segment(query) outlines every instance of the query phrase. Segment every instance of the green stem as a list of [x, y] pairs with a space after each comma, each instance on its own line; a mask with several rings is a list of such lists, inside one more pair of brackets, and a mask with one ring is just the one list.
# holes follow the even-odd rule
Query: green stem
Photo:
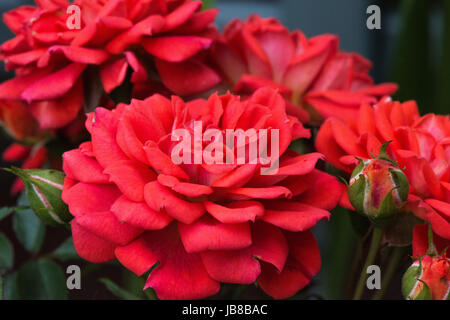
[[356, 248], [356, 252], [354, 256], [351, 268], [350, 276], [348, 285], [347, 286], [346, 295], [347, 297], [351, 297], [351, 292], [353, 287], [354, 287], [356, 280], [356, 274], [362, 258], [363, 247], [364, 241], [363, 239], [358, 239], [361, 240], [357, 242]]
[[149, 300], [159, 300], [155, 292], [152, 288], [147, 288], [149, 289], [144, 290], [144, 293], [148, 301]]
[[372, 300], [378, 300], [382, 299], [386, 291], [389, 287], [395, 273], [398, 269], [401, 262], [407, 251], [408, 247], [395, 247], [390, 257], [389, 264], [385, 273], [383, 277], [381, 285], [381, 289], [379, 290], [373, 295]]
[[371, 241], [369, 252], [366, 258], [366, 260], [361, 272], [359, 280], [352, 300], [360, 300], [364, 292], [366, 284], [367, 274], [367, 270], [368, 266], [372, 265], [375, 260], [383, 234], [383, 230], [378, 228], [374, 228]]

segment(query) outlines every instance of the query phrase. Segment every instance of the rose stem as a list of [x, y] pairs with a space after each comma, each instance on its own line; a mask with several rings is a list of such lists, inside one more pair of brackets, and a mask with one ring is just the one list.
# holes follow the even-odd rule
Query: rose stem
[[382, 229], [378, 228], [374, 228], [371, 241], [369, 252], [366, 258], [366, 260], [361, 272], [359, 279], [353, 298], [353, 300], [360, 300], [363, 294], [365, 288], [367, 275], [367, 270], [368, 266], [372, 265], [376, 257], [382, 237], [383, 233]]
[[408, 247], [395, 247], [390, 257], [389, 264], [382, 280], [381, 289], [379, 290], [373, 295], [372, 300], [378, 300], [382, 299], [386, 291], [389, 287], [393, 277], [395, 273], [398, 269], [402, 260], [405, 255], [407, 251]]

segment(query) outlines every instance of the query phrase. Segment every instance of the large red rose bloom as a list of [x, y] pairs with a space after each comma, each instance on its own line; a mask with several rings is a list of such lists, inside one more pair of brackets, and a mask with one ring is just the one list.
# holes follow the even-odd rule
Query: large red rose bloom
[[[316, 153], [301, 155], [287, 149], [292, 140], [310, 135], [296, 119], [286, 115], [284, 99], [274, 90], [264, 87], [244, 101], [233, 95], [213, 95], [207, 100], [197, 100], [186, 103], [174, 96], [171, 101], [159, 95], [155, 95], [143, 101], [133, 100], [130, 105], [120, 105], [113, 111], [100, 108], [88, 116], [86, 126], [91, 135], [91, 141], [84, 143], [77, 149], [64, 153], [64, 170], [67, 176], [64, 183], [63, 198], [75, 218], [71, 222], [75, 247], [80, 256], [92, 262], [103, 262], [117, 258], [126, 268], [141, 276], [159, 262], [151, 272], [146, 285], [153, 288], [160, 299], [190, 299], [207, 297], [218, 292], [221, 283], [249, 284], [256, 281], [265, 292], [276, 298], [290, 297], [310, 282], [312, 277], [319, 271], [321, 263], [318, 246], [310, 230], [318, 221], [329, 217], [329, 210], [335, 207], [343, 191], [342, 185], [333, 177], [314, 168], [323, 155]], [[261, 128], [279, 129], [280, 168], [274, 175], [260, 175], [260, 164], [176, 164], [172, 161], [171, 152], [177, 142], [170, 141], [174, 130], [183, 128], [191, 131], [195, 121], [202, 121], [203, 129], [214, 128], [219, 130]]]

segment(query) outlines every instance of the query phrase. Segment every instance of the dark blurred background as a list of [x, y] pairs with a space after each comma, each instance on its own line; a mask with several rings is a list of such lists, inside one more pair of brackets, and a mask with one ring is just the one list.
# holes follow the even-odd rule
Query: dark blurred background
[[[245, 19], [251, 12], [266, 17], [276, 17], [291, 29], [301, 29], [308, 37], [324, 33], [339, 34], [341, 50], [360, 53], [373, 62], [372, 75], [376, 82], [395, 81], [401, 86], [396, 98], [403, 100], [414, 99], [418, 101], [421, 113], [435, 112], [448, 114], [450, 109], [450, 0], [378, 0], [253, 0], [218, 0], [205, 2], [221, 10], [216, 23], [221, 30], [232, 18]], [[321, 273], [309, 291], [310, 297], [317, 296], [325, 298], [341, 298], [350, 266], [350, 258], [354, 248], [355, 238], [346, 212], [335, 211], [330, 222], [323, 222], [314, 230], [319, 239], [324, 259]], [[9, 196], [9, 189], [14, 177], [4, 172], [0, 172], [0, 207], [13, 204], [14, 199]], [[369, 30], [366, 26], [366, 21], [369, 16], [366, 12], [367, 6], [377, 4], [381, 10], [381, 30]], [[0, 12], [3, 13], [20, 5], [33, 4], [33, 0], [0, 0]], [[2, 23], [0, 30], [0, 43], [10, 39], [12, 35]], [[386, 297], [400, 298], [399, 280]], [[0, 141], [0, 153], [10, 142], [1, 136]], [[1, 70], [0, 77], [2, 81], [12, 76]], [[96, 293], [97, 297], [109, 298], [104, 291]], [[2, 223], [0, 229], [7, 227]], [[1, 163], [2, 168], [8, 164]]]

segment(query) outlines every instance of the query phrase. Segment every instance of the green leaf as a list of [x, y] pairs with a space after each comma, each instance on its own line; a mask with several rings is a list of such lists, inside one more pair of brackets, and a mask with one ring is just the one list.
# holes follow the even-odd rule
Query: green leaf
[[433, 111], [443, 114], [448, 114], [448, 108], [450, 105], [450, 1], [447, 0], [443, 1], [443, 9], [441, 9], [443, 13], [444, 19], [444, 26], [442, 42], [443, 44], [442, 60], [443, 58], [442, 64], [438, 66], [440, 72], [440, 78], [437, 84], [438, 94], [439, 92], [438, 98], [439, 98]]
[[145, 286], [146, 278], [148, 278], [144, 275], [142, 276], [138, 276], [132, 272], [127, 269], [124, 268], [122, 272], [122, 280], [123, 286], [125, 290], [133, 293], [138, 296], [141, 296], [143, 299], [145, 296], [143, 289]]
[[142, 297], [140, 297], [129, 292], [120, 287], [116, 284], [110, 280], [106, 278], [101, 278], [100, 280], [106, 287], [110, 292], [116, 296], [125, 300], [142, 300]]
[[401, 101], [406, 101], [412, 99], [416, 100], [421, 107], [429, 106], [427, 112], [432, 112], [433, 104], [431, 99], [434, 98], [430, 91], [434, 86], [430, 72], [431, 71], [430, 64], [429, 9], [431, 5], [431, 1], [417, 1], [403, 0], [401, 3], [401, 24], [398, 36], [395, 40], [395, 49], [392, 60], [391, 76], [389, 80], [399, 84], [399, 89], [395, 96], [395, 98]]
[[20, 299], [19, 292], [18, 294], [17, 277], [17, 273], [10, 273], [3, 276], [3, 299], [6, 300], [16, 300]]
[[21, 298], [31, 300], [41, 300], [45, 299], [52, 300], [63, 300], [67, 299], [66, 277], [61, 267], [51, 260], [45, 258], [37, 261], [30, 261], [26, 263], [19, 269], [17, 279], [18, 288]]
[[0, 300], [3, 300], [3, 276], [0, 272]]
[[53, 261], [49, 259], [39, 259], [38, 264], [40, 272], [48, 299], [55, 300], [67, 300], [67, 294], [66, 277], [64, 272], [62, 268], [58, 264]]
[[19, 196], [17, 202], [18, 206], [30, 208], [29, 202], [25, 192], [22, 192]]
[[51, 255], [53, 257], [62, 261], [75, 260], [80, 258], [76, 251], [74, 247], [73, 241], [71, 237], [70, 237], [64, 241]]
[[26, 206], [8, 207], [1, 208], [0, 211], [0, 221], [5, 218], [7, 217], [15, 211], [22, 210], [30, 209], [30, 206], [28, 205]]
[[0, 221], [8, 216], [12, 213], [14, 212], [15, 208], [11, 207], [4, 207], [0, 209]]
[[[344, 290], [349, 280], [351, 265], [351, 260], [350, 258], [355, 251], [355, 244], [361, 240], [357, 238], [352, 229], [350, 221], [350, 216], [359, 214], [352, 212], [347, 212], [344, 208], [338, 207], [332, 211], [330, 221], [315, 227], [314, 231], [321, 234], [325, 235], [323, 242], [318, 244], [321, 245], [321, 251], [326, 259], [323, 259], [323, 266], [317, 279], [321, 279], [319, 285], [321, 288], [320, 294], [326, 299], [342, 299], [344, 294]], [[345, 260], [343, 257], [347, 257]]]
[[39, 268], [37, 262], [33, 261], [29, 261], [22, 265], [18, 271], [17, 278], [17, 286], [19, 294], [23, 299], [30, 300], [34, 300], [45, 299], [45, 291], [42, 290], [44, 285], [40, 276]]
[[31, 209], [25, 210], [20, 210], [15, 213], [13, 217], [13, 228], [15, 232], [18, 239], [25, 248], [30, 252], [34, 253], [38, 253], [42, 245], [45, 233], [45, 226], [39, 218], [35, 215]]
[[7, 270], [11, 269], [13, 265], [14, 255], [13, 247], [11, 243], [7, 237], [2, 233], [0, 233], [0, 273], [2, 269], [3, 270]]

